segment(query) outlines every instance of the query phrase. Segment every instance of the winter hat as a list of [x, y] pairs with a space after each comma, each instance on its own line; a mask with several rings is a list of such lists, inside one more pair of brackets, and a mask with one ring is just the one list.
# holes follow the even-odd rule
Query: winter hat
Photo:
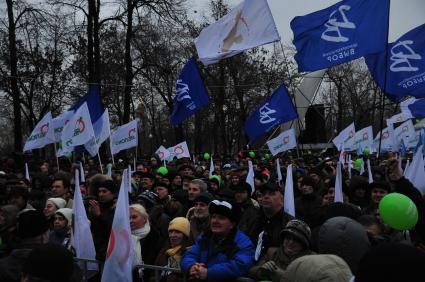
[[33, 277], [43, 279], [43, 281], [56, 282], [70, 282], [73, 275], [74, 265], [73, 257], [72, 253], [62, 246], [57, 244], [45, 244], [32, 250], [24, 264], [23, 270], [23, 274]]
[[207, 192], [202, 192], [194, 199], [194, 203], [198, 202], [202, 202], [208, 205], [210, 204], [210, 202], [214, 200], [214, 196], [211, 193]]
[[184, 217], [175, 217], [169, 224], [168, 231], [173, 230], [179, 231], [185, 235], [185, 236], [189, 237], [190, 233], [190, 224], [188, 220]]
[[235, 193], [242, 192], [246, 192], [248, 193], [248, 197], [252, 196], [251, 195], [252, 188], [251, 187], [248, 183], [244, 182], [239, 183], [235, 188], [234, 186], [234, 189]]
[[62, 198], [56, 197], [54, 198], [50, 198], [46, 201], [49, 201], [53, 203], [56, 207], [58, 209], [60, 209], [65, 208], [66, 204], [66, 201]]
[[39, 211], [35, 210], [28, 210], [21, 213], [18, 218], [17, 231], [17, 235], [22, 239], [30, 238], [35, 237], [41, 235], [47, 231], [49, 227], [48, 222], [44, 214]]
[[288, 235], [292, 235], [293, 236], [301, 242], [307, 248], [309, 248], [310, 244], [311, 232], [310, 228], [306, 223], [302, 221], [297, 219], [293, 219], [288, 222], [284, 229], [280, 232], [280, 236], [282, 240]]
[[111, 193], [116, 194], [118, 191], [117, 187], [114, 182], [113, 180], [109, 180], [109, 179], [104, 181], [100, 183], [99, 182], [98, 188], [104, 188], [110, 191]]
[[188, 201], [188, 195], [187, 190], [179, 189], [177, 190], [176, 190], [171, 194], [172, 198], [181, 203], [184, 204]]
[[230, 221], [235, 222], [238, 220], [239, 215], [237, 206], [227, 201], [213, 200], [209, 205], [209, 215], [218, 214], [228, 218]]
[[152, 191], [146, 190], [138, 195], [137, 198], [143, 200], [147, 206], [145, 207], [149, 209], [151, 207], [156, 205], [158, 200], [158, 195]]
[[303, 177], [301, 184], [301, 188], [304, 184], [305, 185], [313, 187], [314, 192], [315, 191], [317, 190], [316, 188], [316, 184], [313, 179], [314, 178], [308, 177], [310, 176], [307, 176]]
[[369, 191], [370, 191], [375, 188], [379, 188], [385, 190], [389, 193], [391, 193], [391, 189], [388, 183], [383, 181], [379, 182], [374, 182], [370, 184], [369, 185]]
[[68, 208], [62, 208], [58, 210], [54, 213], [57, 214], [62, 215], [68, 222], [69, 225], [72, 224], [72, 209]]
[[212, 182], [213, 182], [218, 186], [220, 186], [221, 180], [220, 176], [216, 175], [211, 175], [213, 176], [209, 177], [209, 181]]
[[423, 281], [424, 277], [425, 253], [409, 245], [397, 243], [383, 243], [370, 250], [361, 260], [356, 275], [355, 282], [364, 282], [387, 281], [400, 282], [404, 281], [415, 282]]

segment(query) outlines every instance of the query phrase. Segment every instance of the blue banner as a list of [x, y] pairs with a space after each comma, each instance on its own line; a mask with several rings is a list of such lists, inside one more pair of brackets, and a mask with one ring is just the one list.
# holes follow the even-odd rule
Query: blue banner
[[[388, 44], [388, 49], [387, 62], [385, 62], [386, 55], [385, 52], [369, 55], [365, 57], [368, 67], [377, 84], [381, 87], [392, 100], [397, 101], [406, 96], [425, 97], [425, 24], [408, 32], [392, 43]], [[387, 73], [386, 83], [385, 87], [385, 73]], [[387, 72], [385, 69], [387, 65]]]
[[274, 127], [283, 123], [293, 120], [297, 118], [297, 112], [287, 91], [283, 84], [272, 94], [272, 95], [255, 110], [247, 120], [244, 126], [244, 129], [251, 142], [254, 142]]
[[[413, 117], [418, 118], [425, 118], [425, 99], [419, 99], [413, 103], [409, 105], [408, 104], [408, 109], [409, 109]], [[425, 144], [424, 145], [425, 147]]]
[[291, 22], [291, 27], [294, 34], [294, 38], [293, 42], [296, 47], [297, 51], [295, 58], [298, 64], [298, 68], [299, 72], [320, 70], [344, 63], [361, 57], [368, 54], [377, 53], [385, 50], [387, 39], [388, 20], [389, 8], [389, 0], [344, 0], [322, 10], [303, 16], [295, 17]]
[[209, 104], [209, 99], [206, 88], [203, 82], [198, 68], [195, 59], [192, 58], [187, 62], [182, 71], [176, 84], [176, 95], [174, 99], [174, 106], [170, 117], [171, 123], [175, 126], [179, 124], [196, 112], [202, 107]]

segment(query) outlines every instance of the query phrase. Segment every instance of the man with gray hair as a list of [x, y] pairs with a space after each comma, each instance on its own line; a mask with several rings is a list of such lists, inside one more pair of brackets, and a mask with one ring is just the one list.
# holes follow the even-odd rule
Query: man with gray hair
[[207, 185], [203, 180], [199, 179], [195, 179], [191, 181], [190, 182], [188, 188], [188, 198], [190, 202], [193, 202], [195, 198], [201, 194], [202, 192], [206, 192], [207, 190]]

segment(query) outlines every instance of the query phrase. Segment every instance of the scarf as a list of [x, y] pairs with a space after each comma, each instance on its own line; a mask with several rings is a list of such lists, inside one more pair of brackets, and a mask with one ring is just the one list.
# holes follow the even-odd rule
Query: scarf
[[136, 230], [132, 231], [133, 251], [134, 251], [133, 262], [133, 266], [142, 264], [143, 260], [142, 257], [140, 240], [144, 239], [149, 233], [151, 228], [150, 227], [149, 221], [147, 221], [144, 227]]

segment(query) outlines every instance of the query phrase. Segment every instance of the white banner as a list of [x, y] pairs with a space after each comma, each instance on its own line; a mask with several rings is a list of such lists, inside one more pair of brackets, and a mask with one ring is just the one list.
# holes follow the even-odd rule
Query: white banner
[[52, 121], [52, 117], [51, 112], [49, 112], [39, 121], [33, 130], [26, 142], [23, 150], [24, 152], [30, 150], [44, 147], [46, 145], [52, 143], [53, 137], [53, 132], [51, 129]]
[[397, 143], [395, 144], [400, 145], [402, 139], [406, 148], [414, 148], [416, 145], [416, 135], [412, 120], [408, 120], [402, 124], [398, 127], [394, 129], [394, 136]]
[[168, 160], [171, 154], [170, 153], [165, 147], [161, 145], [155, 152], [159, 157], [161, 161]]
[[350, 151], [355, 150], [354, 146], [355, 142], [355, 127], [354, 123], [352, 123], [338, 134], [332, 141], [334, 143], [338, 150]]
[[116, 154], [122, 150], [128, 149], [134, 147], [138, 146], [138, 118], [128, 123], [120, 126], [119, 126], [111, 136], [111, 153]]
[[108, 109], [105, 109], [104, 113], [102, 115], [93, 125], [94, 131], [96, 138], [93, 138], [88, 142], [84, 145], [86, 149], [90, 154], [92, 157], [96, 155], [101, 145], [110, 135], [110, 125]]
[[170, 151], [170, 155], [169, 159], [171, 160], [175, 157], [177, 157], [177, 159], [184, 158], [190, 158], [190, 153], [186, 141], [184, 141], [172, 147], [168, 148], [169, 153]]
[[276, 137], [266, 142], [269, 148], [269, 149], [273, 156], [296, 147], [297, 146], [294, 129], [292, 128], [288, 130], [283, 132]]
[[373, 131], [372, 126], [371, 126], [364, 128], [356, 132], [355, 137], [355, 144], [356, 150], [360, 150], [362, 151], [366, 148], [368, 148], [370, 150], [372, 148], [374, 139], [373, 138]]

